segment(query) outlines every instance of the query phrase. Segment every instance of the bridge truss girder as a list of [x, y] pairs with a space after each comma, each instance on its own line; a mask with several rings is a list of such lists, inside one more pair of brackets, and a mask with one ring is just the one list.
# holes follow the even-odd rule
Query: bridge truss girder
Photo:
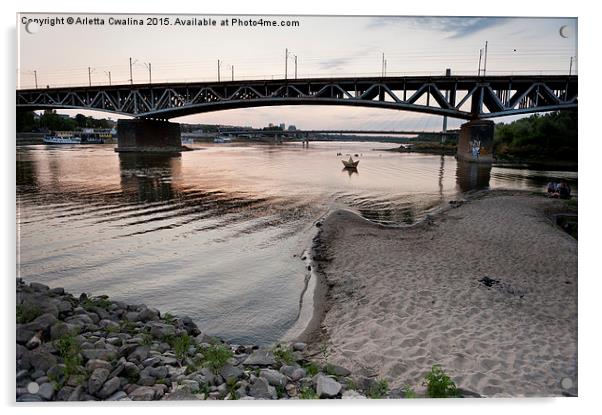
[[438, 77], [355, 78], [241, 81], [204, 83], [148, 84], [17, 90], [17, 109], [27, 110], [38, 109], [84, 109], [104, 111], [141, 118], [168, 119], [190, 114], [240, 108], [281, 105], [344, 105], [404, 110], [446, 116], [463, 119], [483, 119], [518, 114], [577, 108], [578, 92], [577, 76], [543, 76]]

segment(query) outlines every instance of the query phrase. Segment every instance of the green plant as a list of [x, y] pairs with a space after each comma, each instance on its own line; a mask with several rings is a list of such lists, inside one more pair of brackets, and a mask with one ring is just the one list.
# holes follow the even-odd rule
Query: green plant
[[346, 384], [346, 389], [349, 390], [357, 390], [357, 386], [354, 380], [350, 378], [348, 378]]
[[163, 316], [162, 318], [165, 322], [169, 324], [173, 324], [175, 321], [175, 316], [168, 312], [166, 312]]
[[302, 387], [299, 393], [299, 398], [302, 399], [318, 399], [318, 395], [317, 394], [312, 387], [308, 386]]
[[130, 333], [134, 333], [136, 327], [134, 323], [127, 320], [122, 320], [120, 323], [120, 330], [123, 331]]
[[233, 378], [231, 378], [226, 381], [228, 392], [229, 393], [232, 400], [236, 400], [238, 399], [236, 393], [237, 379]]
[[64, 377], [68, 378], [72, 375], [82, 375], [80, 366], [82, 362], [82, 358], [80, 354], [80, 346], [76, 336], [69, 334], [56, 339], [53, 343], [58, 354], [63, 360], [65, 366], [64, 373]]
[[441, 398], [456, 397], [460, 395], [455, 384], [452, 380], [443, 370], [440, 365], [434, 365], [431, 371], [426, 375], [424, 384], [427, 388], [427, 393], [430, 398]]
[[286, 393], [285, 387], [281, 385], [276, 385], [275, 388], [277, 395], [278, 399], [280, 399], [284, 397]]
[[92, 311], [96, 308], [100, 308], [106, 310], [109, 308], [112, 303], [107, 296], [90, 297], [89, 294], [86, 298], [81, 301], [80, 304], [86, 311]]
[[368, 397], [372, 399], [381, 399], [385, 397], [389, 392], [389, 388], [387, 380], [383, 379], [377, 381], [368, 389], [367, 393]]
[[19, 324], [23, 324], [28, 323], [32, 321], [36, 318], [43, 314], [42, 310], [38, 306], [34, 304], [28, 303], [16, 304], [16, 322]]
[[326, 345], [321, 345], [320, 348], [320, 352], [322, 356], [323, 364], [325, 366], [329, 365], [328, 364], [328, 357], [330, 356], [330, 352], [327, 347]]
[[193, 339], [187, 334], [180, 336], [174, 337], [170, 345], [174, 348], [174, 352], [176, 357], [179, 361], [183, 361], [187, 354], [189, 349], [193, 344]]
[[404, 398], [408, 399], [412, 399], [417, 397], [417, 395], [416, 393], [410, 385], [406, 385], [402, 388], [403, 396]]
[[318, 365], [312, 362], [306, 363], [308, 364], [303, 365], [303, 367], [306, 371], [309, 376], [312, 377], [316, 375], [319, 371], [319, 369]]
[[219, 372], [219, 371], [227, 362], [233, 355], [232, 351], [227, 347], [220, 344], [215, 344], [204, 348], [201, 351], [204, 357], [204, 365], [208, 367], [215, 373]]
[[142, 336], [142, 341], [141, 345], [144, 345], [149, 346], [152, 344], [153, 340], [153, 336], [148, 333], [143, 333]]
[[272, 349], [275, 359], [278, 363], [283, 364], [291, 365], [291, 364], [295, 363], [296, 359], [294, 352], [289, 348], [285, 346], [278, 345]]

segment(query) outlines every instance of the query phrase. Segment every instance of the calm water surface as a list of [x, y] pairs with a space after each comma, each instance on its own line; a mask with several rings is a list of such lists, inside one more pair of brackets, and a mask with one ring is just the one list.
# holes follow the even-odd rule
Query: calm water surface
[[[177, 156], [145, 156], [115, 153], [113, 145], [67, 146], [26, 146], [17, 148], [17, 215], [19, 235], [19, 274], [26, 280], [61, 286], [74, 293], [107, 294], [116, 299], [153, 306], [162, 311], [190, 315], [203, 331], [234, 341], [264, 344], [278, 340], [296, 321], [308, 271], [300, 257], [309, 246], [314, 230], [313, 222], [333, 207], [351, 208], [367, 218], [383, 223], [412, 223], [444, 202], [458, 197], [461, 192], [486, 187], [540, 191], [551, 178], [567, 178], [576, 194], [578, 173], [502, 168], [485, 169], [456, 163], [453, 157], [373, 151], [397, 146], [389, 143], [350, 143], [311, 143], [308, 149], [299, 144], [271, 145], [215, 144], [193, 145], [200, 149]], [[339, 160], [347, 154], [358, 155], [361, 161], [357, 172], [344, 171]]]

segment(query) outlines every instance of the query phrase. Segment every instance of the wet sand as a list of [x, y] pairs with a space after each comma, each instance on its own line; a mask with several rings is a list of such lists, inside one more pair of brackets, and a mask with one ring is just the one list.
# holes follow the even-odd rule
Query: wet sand
[[433, 364], [441, 364], [457, 385], [485, 396], [558, 396], [577, 393], [577, 241], [557, 227], [545, 216], [544, 211], [557, 209], [565, 202], [527, 193], [495, 191], [477, 197], [455, 208], [449, 208], [419, 224], [410, 227], [388, 228], [371, 223], [348, 211], [335, 211], [325, 219], [315, 243], [315, 258], [321, 280], [315, 293], [316, 312], [305, 338], [314, 340], [314, 350], [325, 344], [330, 350], [329, 361], [347, 367], [357, 374], [388, 379], [391, 387], [410, 385], [418, 389]]

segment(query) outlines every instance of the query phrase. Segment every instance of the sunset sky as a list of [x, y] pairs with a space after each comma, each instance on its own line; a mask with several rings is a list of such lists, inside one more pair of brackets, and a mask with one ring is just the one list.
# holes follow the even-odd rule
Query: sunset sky
[[[34, 69], [40, 86], [88, 85], [88, 67], [92, 67], [92, 84], [107, 84], [110, 70], [113, 84], [129, 83], [129, 58], [134, 59], [133, 76], [135, 82], [148, 82], [147, 63], [152, 63], [152, 82], [173, 81], [217, 80], [217, 59], [221, 62], [221, 78], [229, 81], [233, 64], [235, 79], [282, 78], [284, 74], [285, 48], [289, 48], [288, 77], [294, 77], [294, 55], [298, 63], [298, 77], [331, 76], [367, 76], [381, 74], [382, 53], [387, 59], [387, 75], [443, 74], [448, 67], [456, 74], [477, 74], [480, 50], [488, 40], [487, 74], [540, 74], [568, 74], [571, 56], [575, 57], [572, 72], [577, 73], [577, 20], [572, 18], [390, 17], [249, 16], [198, 16], [217, 20], [217, 26], [109, 26], [109, 17], [147, 20], [145, 15], [83, 15], [23, 14], [18, 17], [18, 86], [22, 88], [34, 87]], [[174, 121], [262, 126], [270, 122], [292, 124], [302, 128], [412, 129], [422, 130], [440, 129], [442, 118], [392, 110], [342, 107], [288, 107], [284, 106], [232, 110], [182, 117]], [[37, 33], [29, 34], [21, 18], [70, 17], [103, 17], [105, 25], [42, 25]], [[299, 27], [221, 27], [220, 21], [235, 17], [242, 19], [294, 20], [299, 22]], [[178, 18], [185, 20], [195, 16], [179, 15], [156, 15], [152, 17], [169, 17], [171, 24]], [[95, 116], [117, 118], [112, 114], [94, 113]], [[461, 123], [457, 120], [449, 120], [451, 129]], [[559, 29], [566, 25], [562, 37]], [[61, 111], [72, 114], [83, 111]]]

